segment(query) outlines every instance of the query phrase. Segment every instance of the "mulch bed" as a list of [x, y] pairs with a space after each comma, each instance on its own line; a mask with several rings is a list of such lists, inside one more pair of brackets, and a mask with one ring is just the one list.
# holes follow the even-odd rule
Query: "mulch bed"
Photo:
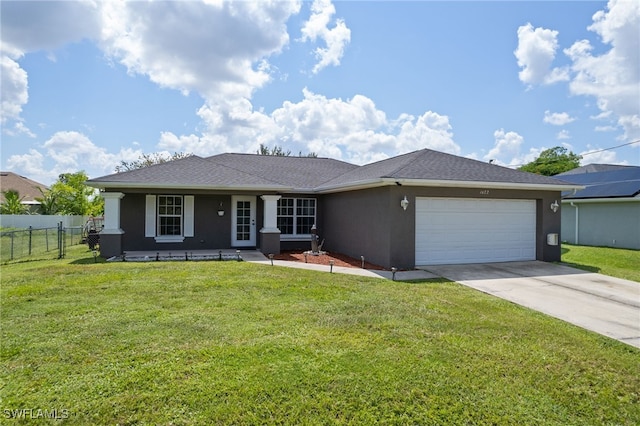
[[[306, 255], [306, 262], [312, 264], [329, 265], [330, 260], [334, 260], [334, 266], [360, 268], [362, 267], [362, 263], [361, 259], [356, 259], [342, 254], [326, 252], [327, 253], [318, 256], [310, 255]], [[304, 251], [284, 251], [278, 255], [274, 255], [274, 259], [288, 261], [305, 262]], [[380, 270], [384, 270], [384, 268], [366, 261], [365, 258], [365, 269]]]

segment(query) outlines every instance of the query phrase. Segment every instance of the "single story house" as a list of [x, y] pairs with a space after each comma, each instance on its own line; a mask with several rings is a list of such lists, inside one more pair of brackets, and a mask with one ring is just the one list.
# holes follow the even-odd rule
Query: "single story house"
[[562, 202], [562, 240], [573, 244], [616, 247], [640, 250], [640, 167], [591, 164], [556, 176], [560, 179], [584, 186], [582, 190], [565, 193]]
[[105, 201], [105, 227], [101, 234], [101, 255], [107, 258], [127, 251], [156, 250], [186, 251], [199, 249], [256, 248], [266, 254], [289, 250], [310, 249], [311, 227], [315, 225], [326, 250], [368, 260], [385, 267], [412, 268], [419, 265], [530, 260], [559, 261], [561, 252], [558, 242], [561, 224], [559, 206], [562, 192], [582, 187], [555, 179], [431, 150], [424, 149], [359, 167], [336, 159], [226, 153], [205, 158], [195, 156], [89, 180], [86, 184], [100, 189]]

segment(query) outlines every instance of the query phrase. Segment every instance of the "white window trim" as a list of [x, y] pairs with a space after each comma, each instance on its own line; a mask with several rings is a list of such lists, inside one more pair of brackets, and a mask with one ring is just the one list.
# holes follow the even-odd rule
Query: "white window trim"
[[157, 243], [170, 243], [183, 242], [185, 238], [194, 236], [194, 196], [188, 195], [180, 196], [183, 198], [182, 229], [182, 235], [157, 235], [157, 225], [158, 221], [157, 206], [157, 195], [146, 195], [145, 206], [145, 237], [154, 238]]
[[158, 236], [154, 237], [155, 241], [158, 243], [170, 243], [181, 242], [185, 241], [183, 236], [172, 235], [168, 235], [166, 236]]

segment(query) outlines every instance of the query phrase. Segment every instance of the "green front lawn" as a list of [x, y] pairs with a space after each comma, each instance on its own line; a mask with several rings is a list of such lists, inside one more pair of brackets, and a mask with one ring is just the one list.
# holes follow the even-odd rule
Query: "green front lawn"
[[58, 410], [56, 414], [69, 417], [61, 424], [422, 424], [481, 424], [634, 425], [640, 423], [640, 350], [445, 280], [409, 283], [233, 262], [96, 263], [85, 247], [73, 247], [65, 260], [16, 263], [2, 266], [1, 311], [2, 330], [0, 415], [4, 423], [21, 409]]
[[562, 243], [562, 262], [578, 268], [611, 276], [640, 282], [640, 250], [636, 250], [602, 247], [581, 246]]

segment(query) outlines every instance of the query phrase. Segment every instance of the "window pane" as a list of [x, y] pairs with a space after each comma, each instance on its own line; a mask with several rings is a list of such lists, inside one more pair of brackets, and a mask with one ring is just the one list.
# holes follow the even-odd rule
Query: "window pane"
[[277, 222], [277, 226], [280, 230], [282, 235], [283, 234], [293, 234], [293, 217], [278, 217]]
[[297, 227], [297, 234], [311, 234], [311, 228], [315, 222], [315, 218], [311, 217], [300, 217], [298, 218]]
[[182, 201], [182, 196], [158, 196], [158, 235], [182, 235], [182, 207], [181, 209]]

